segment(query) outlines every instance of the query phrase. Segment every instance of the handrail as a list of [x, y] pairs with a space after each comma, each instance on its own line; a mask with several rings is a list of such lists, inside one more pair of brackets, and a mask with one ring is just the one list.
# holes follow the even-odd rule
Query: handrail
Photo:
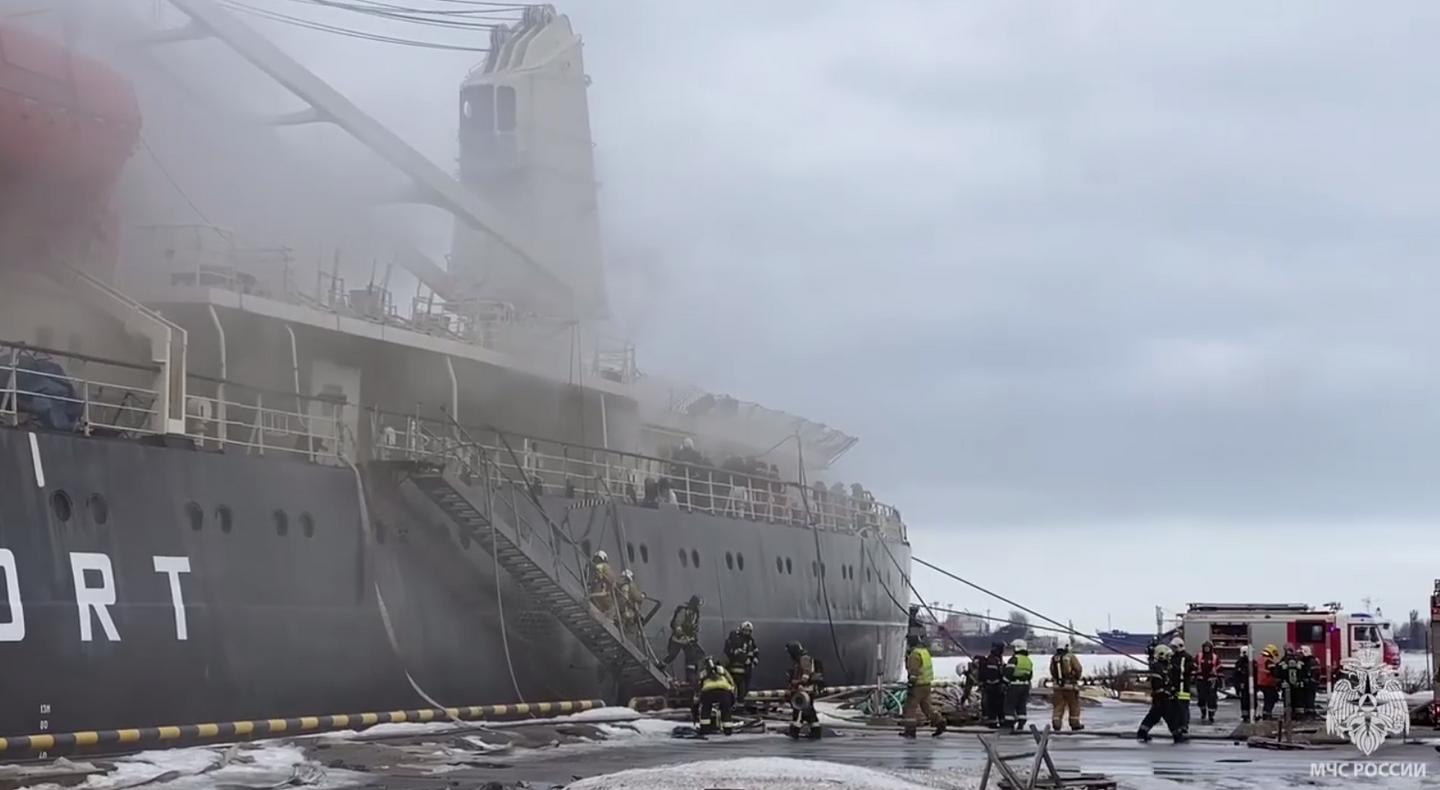
[[[500, 453], [501, 446], [510, 444], [506, 433], [488, 425], [481, 430], [496, 437], [495, 444], [475, 443], [478, 447], [495, 454], [492, 462], [548, 493], [600, 496], [620, 490], [633, 502], [656, 506], [672, 499], [678, 506], [719, 515], [845, 532], [875, 529], [888, 538], [905, 540], [905, 527], [895, 509], [866, 497], [802, 487], [799, 483], [728, 469], [676, 462], [644, 455], [555, 441], [526, 438], [522, 452]], [[378, 440], [375, 446], [377, 457], [401, 456], [415, 458], [446, 456], [460, 443], [431, 428], [440, 422], [415, 415], [404, 415], [371, 408], [371, 418]], [[559, 455], [539, 451], [547, 443], [559, 447]], [[386, 422], [386, 416], [403, 420], [400, 426]], [[467, 435], [473, 437], [469, 430], [454, 424]]]

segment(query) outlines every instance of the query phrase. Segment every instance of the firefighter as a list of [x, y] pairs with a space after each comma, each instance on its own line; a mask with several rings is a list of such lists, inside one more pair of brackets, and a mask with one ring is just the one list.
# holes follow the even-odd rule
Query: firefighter
[[1177, 724], [1182, 734], [1187, 734], [1190, 721], [1190, 704], [1194, 687], [1196, 670], [1194, 657], [1186, 651], [1182, 637], [1176, 636], [1170, 642], [1170, 654], [1171, 671], [1176, 675], [1174, 697]]
[[1056, 732], [1061, 729], [1062, 720], [1068, 713], [1068, 722], [1072, 731], [1082, 731], [1079, 685], [1084, 670], [1077, 656], [1070, 652], [1067, 646], [1060, 644], [1050, 662], [1050, 674], [1053, 692], [1052, 699], [1052, 727]]
[[634, 580], [634, 570], [626, 568], [622, 573], [617, 586], [617, 601], [619, 605], [619, 619], [623, 632], [628, 636], [643, 637], [644, 626], [641, 620], [645, 596]]
[[758, 662], [758, 647], [753, 637], [753, 623], [746, 621], [728, 635], [724, 647], [728, 671], [734, 680], [736, 687], [735, 696], [737, 704], [742, 703], [747, 695], [751, 675], [755, 666]]
[[822, 687], [816, 663], [799, 642], [789, 642], [784, 649], [792, 661], [788, 681], [792, 719], [787, 731], [789, 738], [798, 739], [804, 730], [808, 730], [808, 738], [818, 739], [823, 735], [813, 701]]
[[1280, 660], [1279, 649], [1273, 644], [1269, 644], [1263, 649], [1260, 659], [1256, 664], [1255, 683], [1262, 696], [1262, 706], [1259, 719], [1270, 721], [1273, 717], [1273, 710], [1279, 698], [1279, 679], [1277, 675], [1277, 665]]
[[907, 653], [906, 658], [907, 680], [906, 699], [902, 712], [902, 737], [915, 738], [918, 725], [917, 714], [923, 714], [934, 729], [933, 736], [938, 737], [946, 730], [946, 721], [932, 705], [930, 700], [933, 681], [933, 669], [932, 658], [922, 638], [913, 634], [907, 636]]
[[732, 734], [733, 728], [732, 712], [736, 698], [736, 684], [726, 668], [713, 657], [706, 657], [701, 665], [699, 683], [698, 700], [693, 713], [696, 729], [702, 735], [720, 730], [726, 735]]
[[1065, 645], [1056, 645], [1056, 655], [1050, 656], [1050, 688], [1054, 690], [1050, 697], [1050, 727], [1058, 732], [1063, 718], [1070, 717], [1070, 732], [1078, 732], [1084, 729], [1084, 725], [1080, 723], [1080, 676], [1085, 674], [1080, 665], [1080, 659]]
[[697, 668], [702, 656], [698, 643], [698, 633], [700, 621], [700, 611], [703, 601], [698, 595], [692, 595], [686, 603], [676, 607], [670, 623], [670, 634], [666, 657], [657, 664], [663, 670], [667, 670], [676, 657], [683, 653], [686, 661], [685, 669], [687, 682], [694, 684], [696, 680]]
[[1232, 683], [1236, 694], [1240, 701], [1243, 722], [1249, 723], [1251, 719], [1252, 691], [1251, 676], [1252, 665], [1249, 646], [1241, 646], [1240, 653], [1233, 666], [1232, 673]]
[[1285, 711], [1292, 721], [1298, 718], [1299, 704], [1305, 679], [1305, 667], [1300, 655], [1293, 645], [1287, 645], [1283, 657], [1275, 663], [1273, 671], [1284, 699]]
[[1175, 703], [1180, 675], [1173, 667], [1171, 649], [1163, 644], [1157, 644], [1150, 652], [1148, 674], [1151, 685], [1151, 706], [1142, 721], [1137, 732], [1137, 739], [1142, 742], [1150, 742], [1150, 730], [1163, 719], [1175, 743], [1182, 743], [1187, 737], [1178, 722], [1178, 709]]
[[1215, 653], [1212, 642], [1207, 641], [1202, 644], [1202, 651], [1196, 662], [1196, 688], [1202, 724], [1214, 724], [1216, 711], [1218, 706], [1218, 692], [1222, 677], [1222, 666], [1219, 656]]
[[605, 551], [599, 550], [594, 553], [591, 559], [591, 572], [588, 586], [589, 592], [589, 600], [594, 607], [603, 613], [611, 613], [614, 600], [615, 578], [608, 561], [608, 557]]
[[1023, 733], [1026, 724], [1028, 701], [1030, 695], [1033, 672], [1033, 663], [1028, 651], [1028, 646], [1024, 639], [1015, 639], [1011, 646], [1013, 652], [1004, 669], [1006, 681], [1006, 704], [1007, 712], [1010, 717], [1012, 733]]
[[982, 721], [985, 726], [998, 729], [1004, 717], [1005, 690], [1004, 675], [1003, 643], [992, 643], [989, 655], [975, 658], [971, 663], [976, 664], [976, 680], [980, 688]]
[[1316, 708], [1316, 700], [1321, 679], [1321, 669], [1319, 661], [1314, 655], [1311, 646], [1305, 645], [1301, 647], [1302, 678], [1301, 695], [1299, 707], [1303, 716], [1307, 718], [1313, 718], [1317, 715]]

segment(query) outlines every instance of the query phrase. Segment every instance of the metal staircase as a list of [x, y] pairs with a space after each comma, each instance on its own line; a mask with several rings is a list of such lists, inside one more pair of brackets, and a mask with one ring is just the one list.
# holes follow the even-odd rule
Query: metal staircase
[[[549, 519], [541, 529], [531, 529], [512, 498], [496, 493], [491, 474], [476, 474], [469, 464], [456, 460], [444, 466], [430, 462], [398, 462], [408, 482], [446, 513], [463, 535], [489, 553], [532, 599], [543, 604], [585, 647], [615, 673], [623, 695], [666, 693], [672, 685], [672, 678], [656, 666], [655, 657], [641, 636], [633, 642], [610, 617], [589, 604], [587, 585], [577, 570], [560, 559], [568, 553], [580, 558], [583, 552]], [[540, 550], [539, 539], [549, 545], [548, 557]], [[491, 463], [481, 462], [487, 473], [496, 471]], [[510, 494], [515, 494], [517, 487], [510, 485]]]

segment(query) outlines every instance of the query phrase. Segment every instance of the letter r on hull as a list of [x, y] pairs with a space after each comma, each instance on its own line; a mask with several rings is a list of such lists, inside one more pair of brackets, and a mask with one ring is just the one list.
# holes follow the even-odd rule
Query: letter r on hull
[[184, 641], [188, 640], [188, 630], [179, 574], [191, 572], [188, 556], [153, 556], [154, 571], [167, 575], [174, 609], [175, 623], [177, 640]]
[[[81, 641], [93, 641], [91, 612], [93, 611], [109, 641], [121, 641], [108, 609], [117, 600], [110, 557], [104, 554], [75, 552], [70, 554], [79, 621]], [[101, 579], [100, 587], [86, 587], [85, 574], [86, 570], [98, 572]]]

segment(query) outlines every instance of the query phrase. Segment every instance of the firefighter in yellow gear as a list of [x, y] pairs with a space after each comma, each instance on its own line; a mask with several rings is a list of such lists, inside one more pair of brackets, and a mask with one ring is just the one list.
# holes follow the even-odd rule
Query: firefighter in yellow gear
[[617, 602], [619, 606], [619, 620], [623, 632], [630, 637], [638, 637], [643, 636], [642, 610], [646, 599], [644, 594], [634, 580], [634, 571], [627, 568], [622, 573], [616, 589]]
[[591, 570], [588, 586], [589, 599], [592, 605], [601, 612], [607, 614], [611, 612], [613, 608], [616, 583], [606, 552], [602, 550], [594, 553], [591, 560]]
[[732, 714], [735, 701], [736, 686], [734, 680], [723, 664], [712, 657], [706, 657], [701, 667], [697, 702], [693, 710], [694, 722], [698, 732], [703, 734], [721, 731], [727, 735], [731, 734], [733, 727]]
[[932, 735], [938, 737], [946, 730], [946, 721], [931, 704], [931, 693], [933, 681], [933, 667], [931, 654], [919, 635], [909, 635], [907, 641], [906, 667], [908, 676], [906, 700], [902, 712], [902, 737], [914, 738], [918, 727], [917, 714], [923, 714], [934, 729]]

